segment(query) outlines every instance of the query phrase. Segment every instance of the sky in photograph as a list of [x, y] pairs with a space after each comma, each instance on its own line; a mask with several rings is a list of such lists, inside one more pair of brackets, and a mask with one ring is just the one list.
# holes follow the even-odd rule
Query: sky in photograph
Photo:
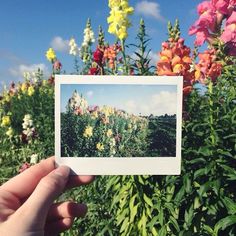
[[65, 111], [69, 100], [75, 90], [86, 99], [89, 105], [92, 106], [99, 105], [97, 106], [101, 107], [105, 105], [118, 109], [124, 110], [130, 114], [139, 115], [143, 115], [148, 116], [152, 114], [158, 116], [167, 114], [171, 115], [176, 114], [177, 108], [177, 86], [173, 85], [91, 85], [83, 84], [85, 85], [69, 84], [61, 84], [61, 112]]
[[[22, 74], [26, 71], [34, 71], [38, 68], [42, 68], [47, 76], [51, 70], [51, 64], [45, 59], [45, 53], [50, 46], [55, 49], [58, 59], [62, 62], [64, 70], [68, 73], [74, 72], [73, 57], [68, 54], [68, 43], [71, 36], [75, 37], [77, 44], [81, 45], [83, 38], [83, 30], [87, 20], [90, 16], [92, 23], [92, 27], [97, 38], [98, 25], [101, 25], [105, 32], [106, 41], [112, 43], [115, 41], [115, 37], [107, 32], [108, 27], [107, 18], [109, 15], [108, 0], [71, 0], [67, 1], [63, 0], [52, 1], [46, 0], [37, 1], [27, 0], [9, 0], [5, 1], [1, 1], [0, 10], [0, 87], [13, 81], [17, 81], [22, 80]], [[167, 31], [166, 26], [169, 19], [173, 23], [177, 17], [179, 19], [182, 35], [186, 40], [186, 45], [193, 46], [194, 37], [188, 36], [188, 30], [197, 18], [196, 7], [201, 1], [197, 0], [192, 1], [188, 0], [129, 0], [130, 5], [134, 7], [135, 11], [131, 18], [132, 26], [129, 30], [129, 36], [127, 43], [135, 43], [135, 39], [138, 29], [140, 18], [145, 19], [147, 32], [151, 39], [149, 46], [151, 50], [150, 56], [154, 65], [158, 57], [157, 53], [160, 49], [162, 42], [167, 39]]]

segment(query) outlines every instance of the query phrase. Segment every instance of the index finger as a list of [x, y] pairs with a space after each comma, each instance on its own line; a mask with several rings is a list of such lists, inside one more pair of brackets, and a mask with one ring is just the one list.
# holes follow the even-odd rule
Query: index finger
[[[34, 190], [38, 184], [41, 179], [47, 175], [52, 171], [55, 169], [55, 161], [54, 157], [50, 157], [31, 167], [20, 174], [14, 177], [0, 187], [0, 189], [2, 189], [11, 193], [20, 199], [24, 199], [30, 195]], [[68, 188], [70, 188], [78, 186], [89, 183], [93, 180], [93, 176], [73, 176], [71, 177], [70, 177], [67, 184]]]

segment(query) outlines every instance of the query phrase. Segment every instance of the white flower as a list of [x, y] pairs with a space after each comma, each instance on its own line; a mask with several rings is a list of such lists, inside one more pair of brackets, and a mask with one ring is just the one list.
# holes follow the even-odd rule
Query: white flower
[[80, 94], [76, 91], [75, 91], [72, 96], [72, 97], [69, 102], [69, 105], [71, 109], [75, 110], [79, 108], [84, 112], [82, 113], [86, 113], [87, 112], [88, 104], [87, 100], [80, 96]]
[[30, 72], [25, 72], [24, 71], [23, 76], [25, 79], [26, 80], [30, 80], [31, 77]]
[[113, 147], [117, 144], [116, 143], [115, 138], [112, 138], [110, 141], [110, 146]]
[[76, 43], [74, 38], [71, 38], [70, 42], [69, 43], [70, 49], [69, 54], [72, 55], [77, 56], [79, 52], [79, 49]]
[[30, 158], [30, 164], [37, 164], [38, 160], [38, 154], [32, 154]]
[[89, 28], [85, 28], [84, 31], [84, 39], [82, 45], [84, 47], [88, 46], [95, 42], [94, 32], [92, 30], [91, 25]]
[[22, 130], [23, 134], [24, 134], [28, 137], [32, 137], [35, 131], [35, 128], [33, 126], [33, 121], [30, 114], [26, 114], [23, 119], [24, 122], [22, 123], [23, 131]]

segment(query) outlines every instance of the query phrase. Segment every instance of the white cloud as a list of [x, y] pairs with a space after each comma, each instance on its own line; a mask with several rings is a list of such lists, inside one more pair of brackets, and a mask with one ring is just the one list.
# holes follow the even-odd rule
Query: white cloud
[[135, 12], [137, 12], [137, 13], [148, 17], [152, 17], [158, 20], [163, 21], [164, 19], [165, 18], [161, 15], [160, 6], [157, 2], [153, 2], [145, 0], [136, 4], [135, 8]]
[[150, 64], [154, 66], [156, 66], [157, 62], [159, 59], [158, 53], [156, 52], [150, 51], [149, 56], [150, 60], [151, 58]]
[[176, 92], [162, 91], [160, 93], [153, 95], [152, 95], [150, 103], [151, 105], [149, 106], [150, 112], [153, 111], [153, 114], [162, 115], [167, 113], [167, 114], [171, 115], [176, 114], [177, 110], [177, 96]]
[[149, 101], [145, 101], [141, 102], [140, 101], [130, 100], [123, 104], [123, 109], [129, 113], [133, 114], [138, 115], [141, 113], [141, 115], [146, 115], [148, 116], [152, 114], [158, 116], [167, 114], [170, 115], [176, 114], [177, 110], [177, 96], [176, 92], [162, 91], [159, 93], [155, 94], [151, 96]]
[[53, 38], [50, 44], [52, 48], [56, 51], [61, 52], [68, 52], [69, 50], [69, 40], [65, 40], [61, 37], [59, 36], [57, 36]]
[[33, 64], [29, 65], [23, 64], [16, 66], [12, 68], [9, 68], [9, 73], [14, 77], [19, 78], [23, 77], [24, 72], [31, 72], [29, 73], [35, 72], [39, 69], [43, 71], [44, 75], [46, 75], [46, 76], [50, 74], [48, 69], [46, 65], [42, 63], [40, 64]]
[[138, 105], [136, 101], [132, 100], [128, 100], [124, 105], [124, 110], [128, 112], [129, 113], [135, 113], [137, 109], [137, 105]]
[[86, 93], [87, 97], [89, 97], [89, 98], [93, 96], [94, 92], [91, 90]]

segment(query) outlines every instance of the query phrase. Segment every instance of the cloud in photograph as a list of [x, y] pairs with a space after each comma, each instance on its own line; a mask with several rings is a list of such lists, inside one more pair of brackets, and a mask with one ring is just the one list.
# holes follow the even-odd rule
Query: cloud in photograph
[[136, 100], [128, 100], [124, 105], [123, 109], [129, 113], [131, 113], [137, 115], [141, 114], [142, 115], [148, 116], [152, 114], [158, 116], [167, 114], [170, 115], [176, 114], [177, 110], [177, 96], [176, 92], [162, 91], [159, 93], [151, 95], [149, 100], [140, 102]]
[[141, 15], [148, 17], [150, 17], [155, 18], [155, 19], [160, 21], [164, 21], [164, 17], [161, 14], [160, 5], [156, 2], [149, 1], [143, 0], [145, 1], [138, 2], [135, 7], [135, 12], [136, 12]]
[[132, 113], [136, 113], [135, 112], [137, 109], [138, 104], [137, 103], [135, 100], [129, 100], [123, 105], [125, 106], [125, 110]]
[[91, 90], [86, 93], [86, 94], [88, 98], [91, 98], [94, 94], [95, 93]]
[[27, 72], [31, 72], [29, 73], [35, 72], [39, 69], [43, 71], [44, 75], [49, 75], [49, 70], [45, 64], [41, 63], [42, 64], [30, 64], [32, 65], [21, 64], [17, 66], [10, 68], [9, 67], [9, 71], [10, 75], [16, 78], [22, 78], [24, 73]]
[[50, 44], [52, 48], [56, 51], [61, 52], [68, 52], [69, 50], [69, 40], [66, 40], [59, 36], [57, 36], [53, 38]]
[[149, 112], [153, 111], [154, 113], [152, 114], [162, 115], [167, 114], [171, 115], [176, 114], [177, 110], [177, 96], [176, 92], [162, 91], [160, 93], [152, 95], [149, 108]]

